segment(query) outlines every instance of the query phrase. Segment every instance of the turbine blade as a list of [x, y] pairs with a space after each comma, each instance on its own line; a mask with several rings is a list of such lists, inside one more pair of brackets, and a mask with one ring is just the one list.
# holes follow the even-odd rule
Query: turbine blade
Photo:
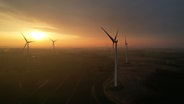
[[125, 36], [125, 45], [128, 45], [126, 37], [126, 33]]
[[54, 42], [54, 40], [50, 38], [48, 39], [53, 42]]
[[101, 28], [108, 36], [113, 42], [114, 40], [106, 30], [102, 27]]
[[25, 49], [28, 43], [25, 43], [23, 50], [24, 49]]
[[28, 42], [26, 38], [22, 32], [21, 33], [26, 42]]
[[114, 39], [116, 42], [117, 38], [119, 32], [118, 29]]
[[125, 38], [125, 42], [126, 40], [126, 34], [124, 34]]
[[29, 41], [26, 43], [31, 43], [36, 41]]

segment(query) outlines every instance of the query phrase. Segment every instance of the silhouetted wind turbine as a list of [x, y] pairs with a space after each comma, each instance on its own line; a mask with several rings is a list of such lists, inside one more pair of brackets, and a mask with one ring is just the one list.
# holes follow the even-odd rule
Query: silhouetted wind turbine
[[128, 64], [128, 43], [126, 38], [126, 34], [124, 34], [125, 38], [125, 45], [126, 49], [125, 52], [125, 63]]
[[114, 87], [117, 87], [117, 70], [118, 66], [117, 53], [117, 48], [118, 38], [117, 40], [118, 30], [114, 38], [112, 38], [112, 37], [102, 26], [101, 28], [107, 35], [111, 40], [113, 44], [114, 54], [114, 58], [115, 56], [114, 61], [115, 62], [114, 65], [115, 63], [114, 68]]
[[53, 51], [55, 50], [55, 43], [57, 41], [50, 38], [48, 39], [50, 39], [52, 43]]
[[28, 41], [24, 35], [25, 34], [21, 33], [26, 42], [24, 46], [24, 49], [27, 48], [27, 55], [29, 55], [29, 44], [35, 41]]

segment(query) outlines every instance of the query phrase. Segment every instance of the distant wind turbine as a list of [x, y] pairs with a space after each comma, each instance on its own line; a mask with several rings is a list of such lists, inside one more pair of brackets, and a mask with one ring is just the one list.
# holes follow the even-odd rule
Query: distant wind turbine
[[49, 38], [52, 43], [53, 52], [54, 50], [55, 52], [55, 44], [56, 40], [54, 40], [50, 38]]
[[125, 52], [125, 63], [128, 64], [128, 43], [126, 38], [126, 34], [124, 34], [125, 38], [125, 45], [126, 49]]
[[117, 70], [118, 66], [117, 51], [117, 47], [118, 39], [117, 40], [118, 30], [114, 38], [112, 38], [112, 37], [102, 26], [101, 28], [111, 40], [113, 44], [114, 56], [115, 57], [114, 60], [114, 65], [115, 63], [114, 68], [114, 87], [117, 87], [117, 74], [118, 76], [117, 72], [118, 74]]
[[27, 48], [27, 57], [29, 54], [29, 44], [35, 41], [31, 41], [27, 40], [23, 33], [21, 33], [26, 42], [24, 46], [24, 49]]

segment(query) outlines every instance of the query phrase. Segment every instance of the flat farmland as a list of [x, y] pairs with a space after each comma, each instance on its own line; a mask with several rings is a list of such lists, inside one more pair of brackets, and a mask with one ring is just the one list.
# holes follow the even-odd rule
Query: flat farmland
[[[5, 104], [77, 104], [112, 104], [116, 103], [109, 98], [107, 94], [120, 99], [120, 103], [133, 104], [138, 103], [142, 104], [153, 103], [164, 103], [182, 101], [182, 96], [178, 96], [183, 93], [184, 81], [183, 72], [183, 67], [184, 57], [183, 50], [159, 49], [160, 50], [152, 49], [131, 49], [129, 52], [129, 64], [125, 64], [124, 57], [124, 50], [119, 48], [118, 55], [118, 82], [122, 87], [122, 89], [115, 91], [111, 89], [113, 80], [114, 64], [113, 53], [111, 49], [59, 49], [54, 52], [48, 49], [31, 49], [30, 56], [26, 56], [26, 52], [21, 49], [1, 49], [0, 52], [0, 103]], [[104, 82], [110, 83], [109, 86], [104, 86]], [[108, 87], [106, 93], [104, 93], [104, 87]]]

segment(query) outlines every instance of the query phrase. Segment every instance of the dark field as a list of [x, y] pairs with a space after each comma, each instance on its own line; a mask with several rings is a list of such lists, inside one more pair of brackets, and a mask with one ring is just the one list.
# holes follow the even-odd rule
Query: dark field
[[[112, 49], [59, 49], [54, 52], [46, 49], [31, 49], [29, 58], [27, 57], [25, 52], [21, 49], [0, 49], [0, 104], [114, 104], [108, 95], [118, 98], [120, 103], [131, 104], [163, 104], [184, 102], [182, 94], [184, 93], [184, 64], [183, 66], [184, 58], [184, 50], [158, 49], [159, 50], [153, 49], [132, 49], [129, 53], [129, 64], [124, 64], [124, 59], [123, 50], [119, 50], [119, 82], [123, 89], [115, 90], [110, 89], [112, 85], [111, 80], [113, 73], [114, 64], [113, 60]], [[104, 82], [109, 81], [110, 84], [107, 86], [107, 90], [104, 95]]]
[[[184, 103], [184, 99], [183, 95], [184, 91], [184, 58], [184, 50], [162, 49], [157, 49], [159, 50], [151, 49], [147, 49], [145, 50], [131, 50], [130, 53], [130, 57], [129, 55], [130, 62], [129, 64], [125, 64], [121, 63], [120, 65], [119, 78], [120, 83], [122, 88], [118, 90], [112, 90], [111, 85], [112, 87], [112, 80], [109, 84], [108, 82], [108, 87], [106, 87], [106, 92], [108, 96], [112, 97], [114, 102], [114, 99], [117, 103], [130, 104], [169, 104]], [[114, 98], [111, 96], [117, 96]]]

